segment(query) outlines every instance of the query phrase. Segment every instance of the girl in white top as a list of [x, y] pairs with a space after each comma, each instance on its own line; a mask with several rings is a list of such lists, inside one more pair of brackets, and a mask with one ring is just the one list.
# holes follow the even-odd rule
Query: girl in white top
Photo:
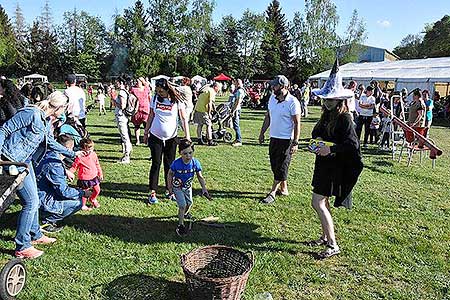
[[149, 187], [150, 192], [147, 204], [154, 204], [158, 202], [156, 195], [156, 190], [158, 186], [159, 177], [161, 162], [164, 162], [164, 169], [166, 193], [168, 197], [168, 188], [167, 177], [170, 166], [175, 158], [176, 152], [176, 141], [178, 126], [178, 117], [180, 117], [182, 127], [185, 133], [185, 138], [190, 140], [190, 134], [185, 109], [185, 104], [179, 101], [175, 89], [169, 85], [166, 79], [161, 79], [156, 81], [155, 86], [156, 93], [152, 100], [149, 115], [144, 133], [144, 143], [147, 143], [151, 150], [152, 162], [149, 174]]
[[102, 111], [104, 115], [106, 115], [105, 102], [105, 95], [103, 91], [103, 89], [99, 88], [97, 94], [97, 99], [99, 103], [99, 115], [103, 114], [102, 113]]

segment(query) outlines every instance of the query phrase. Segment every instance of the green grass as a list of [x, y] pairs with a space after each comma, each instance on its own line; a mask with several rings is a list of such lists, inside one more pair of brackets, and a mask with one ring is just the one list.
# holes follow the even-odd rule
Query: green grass
[[[46, 251], [43, 257], [26, 263], [28, 271], [28, 284], [18, 299], [187, 299], [184, 278], [180, 265], [180, 255], [198, 247], [213, 244], [222, 244], [253, 252], [256, 258], [256, 263], [251, 273], [243, 299], [252, 300], [256, 294], [268, 291], [277, 299], [450, 299], [450, 241], [450, 200], [449, 182], [450, 144], [449, 127], [432, 127], [431, 136], [444, 151], [433, 170], [429, 159], [419, 164], [417, 155], [408, 169], [405, 160], [399, 163], [392, 161], [387, 154], [377, 152], [374, 147], [364, 152], [365, 168], [354, 191], [354, 208], [350, 211], [343, 209], [333, 209], [337, 235], [342, 251], [339, 256], [323, 261], [316, 261], [312, 255], [321, 248], [309, 248], [300, 242], [319, 237], [320, 223], [310, 204], [314, 155], [305, 151], [306, 142], [319, 115], [319, 108], [312, 108], [311, 117], [302, 121], [301, 149], [291, 162], [289, 182], [290, 196], [277, 199], [274, 205], [264, 207], [257, 202], [267, 193], [272, 181], [268, 157], [268, 147], [258, 145], [257, 139], [263, 116], [263, 111], [243, 110], [241, 124], [245, 145], [238, 149], [222, 143], [216, 148], [196, 147], [195, 155], [202, 163], [208, 187], [215, 199], [211, 202], [199, 196], [199, 183], [195, 182], [194, 217], [218, 216], [223, 223], [235, 226], [223, 229], [194, 226], [192, 234], [182, 239], [175, 234], [177, 208], [174, 202], [162, 201], [159, 205], [148, 207], [144, 204], [148, 189], [149, 151], [146, 146], [134, 147], [130, 166], [116, 163], [120, 156], [119, 138], [112, 113], [98, 118], [96, 110], [88, 115], [88, 128], [94, 138], [105, 176], [100, 197], [101, 208], [89, 213], [78, 213], [67, 220], [67, 227], [59, 234], [56, 245], [41, 248]], [[14, 248], [13, 238], [16, 216], [19, 206], [14, 206], [1, 219], [1, 259], [6, 262]]]

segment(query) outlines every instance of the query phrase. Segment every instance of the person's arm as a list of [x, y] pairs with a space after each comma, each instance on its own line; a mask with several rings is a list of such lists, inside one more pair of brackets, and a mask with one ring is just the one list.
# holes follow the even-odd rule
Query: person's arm
[[231, 109], [231, 114], [234, 114], [237, 109], [237, 108], [242, 102], [243, 98], [243, 94], [240, 89], [239, 91], [238, 89], [237, 94], [235, 97], [235, 100], [233, 104], [232, 111]]
[[33, 113], [26, 113], [23, 111], [18, 113], [3, 124], [0, 128], [0, 154], [6, 138], [14, 132], [19, 130], [22, 128], [26, 127], [34, 122], [37, 118], [41, 118], [38, 111], [36, 111]]
[[291, 147], [291, 151], [290, 149], [291, 154], [296, 153], [298, 150], [298, 143], [300, 136], [300, 127], [301, 119], [300, 114], [297, 114], [292, 116], [292, 120], [294, 124], [294, 136], [293, 141]]
[[182, 126], [185, 133], [185, 137], [187, 140], [191, 140], [190, 135], [190, 130], [188, 121], [186, 117], [185, 105], [181, 103], [179, 103], [179, 114]]
[[[126, 107], [126, 103], [127, 99], [119, 92], [119, 94], [121, 110], [124, 110]], [[129, 96], [127, 93], [127, 97]]]
[[414, 121], [411, 126], [414, 127], [416, 127], [420, 125], [420, 121], [423, 117], [425, 113], [423, 109], [421, 109], [417, 111], [417, 116], [415, 120]]
[[268, 110], [265, 115], [265, 116], [261, 130], [260, 129], [259, 142], [262, 144], [264, 141], [264, 135], [268, 128], [269, 128], [270, 124], [270, 115]]
[[208, 200], [212, 200], [212, 199], [206, 187], [206, 182], [203, 176], [201, 171], [197, 171], [196, 174], [197, 174], [197, 178], [201, 186], [202, 190], [202, 195], [206, 197]]
[[62, 163], [57, 165], [53, 164], [47, 168], [48, 173], [46, 174], [46, 178], [51, 184], [55, 193], [55, 199], [60, 200], [79, 200], [84, 195], [83, 190], [78, 189], [70, 187], [66, 181], [65, 171]]
[[94, 154], [94, 160], [96, 167], [97, 171], [97, 175], [102, 182], [104, 178], [103, 179], [103, 174], [102, 169], [100, 165], [98, 157], [96, 153], [92, 153]]
[[154, 109], [152, 108], [150, 108], [149, 115], [147, 120], [145, 130], [144, 128], [143, 140], [145, 144], [147, 143], [149, 135], [149, 131], [151, 127], [154, 117]]
[[350, 116], [341, 116], [346, 119], [340, 120], [338, 121], [342, 124], [340, 128], [335, 130], [336, 132], [340, 132], [344, 138], [342, 142], [343, 143], [335, 144], [332, 146], [327, 146], [325, 145], [321, 147], [317, 153], [318, 155], [325, 156], [329, 155], [331, 153], [349, 153], [357, 151], [359, 147], [359, 140], [358, 138]]

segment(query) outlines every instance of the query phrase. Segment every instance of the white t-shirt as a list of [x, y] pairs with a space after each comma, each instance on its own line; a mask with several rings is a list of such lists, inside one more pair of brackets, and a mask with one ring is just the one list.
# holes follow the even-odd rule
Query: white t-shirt
[[99, 104], [104, 106], [105, 104], [105, 95], [103, 94], [99, 94], [98, 93], [97, 98], [99, 102]]
[[66, 89], [64, 93], [65, 93], [69, 100], [68, 105], [67, 112], [68, 110], [68, 116], [72, 117], [76, 117], [79, 119], [84, 119], [86, 116], [86, 109], [85, 105], [86, 101], [86, 97], [84, 91], [80, 87], [76, 86], [71, 86], [67, 88]]
[[157, 101], [155, 96], [153, 96], [151, 104], [151, 108], [154, 112], [154, 117], [150, 129], [150, 133], [154, 135], [163, 141], [168, 140], [177, 136], [178, 124], [178, 109], [185, 109], [185, 104], [180, 102], [171, 103], [170, 99], [164, 98], [162, 102]]
[[128, 96], [128, 92], [123, 89], [120, 89], [120, 90], [115, 100], [114, 99], [115, 105], [115, 115], [120, 116], [124, 115], [123, 114], [123, 112], [121, 108], [122, 106], [122, 99], [125, 101], [127, 101]]
[[[367, 97], [367, 95], [363, 94], [360, 98], [359, 102], [361, 103], [359, 104], [364, 104], [366, 105], [371, 104], [375, 105], [376, 102], [374, 97], [373, 96]], [[366, 108], [360, 108], [360, 115], [363, 116], [373, 116], [373, 108], [368, 109]]]
[[353, 112], [356, 111], [356, 102], [355, 104], [356, 100], [354, 95], [353, 97], [352, 97], [348, 99], [347, 100], [347, 104], [349, 111], [349, 112]]
[[272, 94], [269, 100], [268, 107], [269, 114], [270, 118], [270, 137], [282, 139], [292, 139], [294, 135], [294, 123], [292, 119], [292, 116], [301, 114], [300, 104], [297, 98], [292, 95], [288, 93], [284, 101], [280, 102], [274, 97], [276, 96]]

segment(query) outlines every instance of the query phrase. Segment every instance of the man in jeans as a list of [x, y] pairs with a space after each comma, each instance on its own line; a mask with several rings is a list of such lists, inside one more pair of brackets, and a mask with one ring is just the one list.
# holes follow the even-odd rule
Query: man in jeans
[[[63, 219], [75, 213], [81, 209], [82, 205], [82, 197], [90, 197], [91, 191], [86, 191], [68, 186], [66, 172], [61, 155], [50, 149], [36, 169], [36, 178], [40, 203], [40, 214], [42, 221], [41, 231], [48, 233], [54, 233], [59, 232], [62, 228], [59, 224]], [[59, 135], [58, 142], [72, 151], [74, 144], [73, 139], [67, 135]], [[68, 173], [71, 177], [74, 174]]]
[[278, 75], [270, 83], [274, 92], [269, 99], [268, 108], [259, 136], [259, 142], [263, 144], [265, 131], [270, 127], [270, 137], [269, 152], [271, 168], [274, 176], [271, 192], [260, 202], [264, 204], [269, 204], [275, 201], [276, 194], [287, 196], [288, 194], [287, 183], [288, 171], [292, 155], [297, 152], [300, 133], [300, 128], [301, 110], [299, 100], [289, 93], [289, 81], [284, 75]]
[[245, 95], [245, 92], [243, 88], [243, 84], [241, 79], [237, 79], [236, 82], [236, 88], [233, 95], [234, 101], [231, 110], [232, 119], [233, 125], [233, 129], [235, 130], [236, 134], [236, 138], [232, 145], [233, 146], [237, 147], [238, 146], [242, 146], [242, 138], [240, 128], [240, 124], [241, 104]]

